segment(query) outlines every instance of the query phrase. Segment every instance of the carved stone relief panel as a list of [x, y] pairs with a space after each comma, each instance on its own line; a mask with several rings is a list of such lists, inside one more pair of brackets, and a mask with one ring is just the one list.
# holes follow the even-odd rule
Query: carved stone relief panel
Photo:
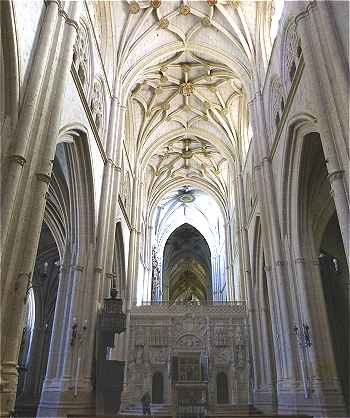
[[166, 327], [151, 327], [149, 330], [148, 340], [148, 344], [151, 346], [167, 346], [169, 342], [168, 335], [168, 328]]
[[152, 347], [154, 348], [151, 348], [149, 353], [150, 363], [153, 365], [159, 365], [166, 364], [168, 360], [169, 355], [168, 353], [168, 349], [166, 348], [158, 348]]
[[207, 319], [203, 316], [196, 316], [192, 314], [188, 313], [181, 317], [174, 320], [174, 326], [175, 335], [178, 336], [187, 333], [191, 333], [196, 335], [200, 338], [202, 338], [206, 335], [207, 331]]
[[214, 352], [214, 364], [217, 366], [226, 366], [232, 361], [233, 357], [233, 352], [231, 348], [229, 347], [225, 348], [223, 347], [219, 347], [221, 348], [216, 348]]
[[200, 349], [204, 348], [204, 345], [201, 339], [194, 335], [188, 334], [189, 335], [184, 335], [177, 340], [176, 345], [177, 348], [194, 349]]

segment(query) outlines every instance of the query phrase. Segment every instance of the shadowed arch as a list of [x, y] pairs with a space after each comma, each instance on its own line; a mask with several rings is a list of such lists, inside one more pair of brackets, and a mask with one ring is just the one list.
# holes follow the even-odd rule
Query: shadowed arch
[[164, 248], [163, 261], [163, 294], [167, 294], [171, 303], [177, 300], [195, 300], [200, 302], [204, 302], [212, 299], [211, 278], [211, 255], [209, 247], [204, 237], [192, 226], [185, 223], [172, 232], [167, 241]]

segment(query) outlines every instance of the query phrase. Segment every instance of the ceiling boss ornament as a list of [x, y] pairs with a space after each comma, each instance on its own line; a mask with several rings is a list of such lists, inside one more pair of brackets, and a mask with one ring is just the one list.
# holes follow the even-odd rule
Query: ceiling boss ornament
[[201, 22], [203, 26], [207, 27], [211, 26], [211, 22], [209, 16], [206, 16], [202, 18]]
[[230, 0], [231, 3], [234, 8], [238, 8], [240, 5], [240, 0]]
[[155, 9], [159, 8], [161, 4], [161, 0], [151, 0], [151, 3], [150, 3], [153, 8]]
[[215, 6], [217, 4], [217, 0], [208, 0], [208, 5], [211, 6]]
[[194, 87], [192, 83], [190, 82], [183, 82], [182, 84], [181, 82], [180, 88], [181, 94], [185, 96], [190, 96], [194, 91]]
[[133, 1], [129, 3], [129, 12], [132, 14], [136, 14], [140, 11], [140, 7], [138, 3], [134, 1]]
[[181, 15], [186, 16], [190, 14], [190, 7], [187, 5], [183, 5], [181, 6], [179, 11]]
[[168, 28], [169, 24], [169, 20], [165, 18], [161, 18], [159, 21], [159, 26], [161, 29], [165, 29]]

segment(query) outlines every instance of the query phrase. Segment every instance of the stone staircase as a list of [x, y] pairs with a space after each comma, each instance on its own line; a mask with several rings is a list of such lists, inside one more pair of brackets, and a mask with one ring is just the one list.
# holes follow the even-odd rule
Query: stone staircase
[[[208, 418], [244, 418], [248, 417], [255, 418], [311, 418], [310, 416], [302, 415], [288, 415], [268, 414], [264, 414], [253, 406], [247, 405], [242, 405], [238, 406], [232, 405], [217, 405], [214, 411], [209, 411], [207, 417]], [[124, 410], [115, 415], [109, 417], [105, 416], [78, 417], [81, 418], [135, 418], [143, 416], [141, 405], [135, 405]], [[152, 404], [151, 409], [152, 413], [151, 417], [162, 418], [175, 418], [171, 405], [163, 404]], [[79, 418], [76, 416], [71, 416], [68, 418]]]
[[208, 418], [242, 418], [246, 417], [265, 418], [311, 418], [310, 416], [296, 415], [287, 415], [287, 416], [275, 414], [264, 414], [252, 405], [216, 405], [215, 411], [209, 411]]
[[240, 406], [232, 405], [216, 405], [215, 411], [209, 411], [208, 417], [218, 417], [222, 418], [233, 417], [247, 417], [245, 416], [256, 417], [263, 416], [262, 412], [258, 410], [254, 407], [250, 405], [238, 405]]
[[[173, 416], [172, 413], [172, 406], [168, 404], [151, 404], [151, 408], [152, 416], [161, 417], [165, 417], [169, 418]], [[118, 417], [128, 417], [130, 418], [136, 416], [141, 416], [143, 415], [142, 406], [140, 405], [135, 405], [133, 406], [128, 408], [122, 411], [121, 410], [117, 416]]]

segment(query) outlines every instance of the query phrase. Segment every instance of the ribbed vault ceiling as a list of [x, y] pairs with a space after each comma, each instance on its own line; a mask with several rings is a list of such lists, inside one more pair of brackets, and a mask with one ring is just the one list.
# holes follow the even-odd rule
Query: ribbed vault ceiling
[[96, 21], [100, 20], [100, 27], [105, 27], [103, 20], [110, 14], [114, 29], [112, 36], [106, 39], [108, 31], [97, 28], [103, 46], [113, 43], [117, 94], [126, 109], [125, 139], [136, 152], [136, 167], [141, 177], [146, 173], [144, 181], [149, 199], [153, 199], [162, 190], [165, 194], [182, 180], [190, 179], [199, 186], [214, 189], [222, 201], [227, 201], [227, 170], [235, 164], [241, 164], [245, 145], [248, 140], [248, 121], [247, 102], [254, 74], [260, 71], [256, 66], [259, 56], [266, 55], [267, 43], [272, 7], [271, 1], [230, 0], [148, 0], [111, 2], [100, 7], [99, 2], [92, 2]]

